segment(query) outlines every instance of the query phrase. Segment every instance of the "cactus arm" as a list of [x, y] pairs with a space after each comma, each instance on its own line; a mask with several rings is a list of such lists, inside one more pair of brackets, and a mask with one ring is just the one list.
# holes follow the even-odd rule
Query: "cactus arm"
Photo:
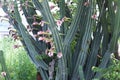
[[[25, 43], [28, 48], [28, 49], [32, 54], [31, 53], [32, 57], [34, 57], [34, 60], [37, 54], [38, 56], [38, 54], [35, 49], [33, 45], [32, 46], [32, 42], [31, 42], [27, 32], [24, 26], [21, 22], [20, 13], [19, 15], [18, 8], [15, 0], [15, 13], [16, 11], [15, 16], [15, 20], [16, 18], [18, 25], [19, 23], [18, 28], [20, 29], [21, 35], [22, 36], [24, 41], [25, 41]], [[40, 66], [44, 69], [48, 69], [47, 63], [46, 65], [45, 62], [41, 60], [39, 61], [35, 60], [37, 66]], [[41, 65], [39, 65], [39, 64], [40, 64]]]
[[84, 76], [83, 67], [81, 66], [79, 66], [79, 72], [80, 80], [85, 80]]
[[81, 47], [81, 51], [79, 53], [75, 67], [73, 73], [72, 80], [78, 79], [79, 78], [78, 75], [78, 71], [79, 65], [84, 66], [86, 59], [87, 55], [88, 51], [87, 53], [89, 46], [88, 40], [89, 42], [91, 39], [92, 25], [92, 19], [91, 18], [92, 12], [91, 8], [94, 7], [92, 5], [92, 1], [90, 1], [91, 3], [90, 7], [89, 5], [89, 10], [87, 18], [88, 21], [86, 22], [88, 22], [86, 26], [87, 26], [85, 32], [84, 36], [83, 37]]
[[[101, 6], [100, 10], [101, 8], [100, 13], [98, 20], [97, 26], [96, 27], [96, 31], [94, 33], [93, 37], [94, 37], [91, 44], [91, 48], [89, 49], [91, 49], [90, 53], [88, 57], [88, 62], [87, 60], [85, 72], [86, 76], [85, 78], [88, 79], [92, 79], [92, 77], [94, 74], [92, 71], [92, 67], [95, 66], [98, 59], [98, 57], [96, 56], [100, 55], [101, 46], [100, 48], [100, 46], [102, 37], [104, 34], [103, 35], [104, 27], [105, 27], [107, 26], [103, 26], [103, 27], [101, 26], [105, 24], [102, 22], [105, 15], [105, 6], [104, 8], [105, 3], [103, 3], [102, 5], [101, 3]], [[101, 28], [103, 28], [103, 29], [101, 32]], [[107, 42], [106, 44], [108, 44]]]
[[[48, 25], [50, 30], [52, 33], [53, 38], [55, 43], [56, 51], [58, 52], [62, 52], [63, 54], [63, 56], [59, 61], [58, 59], [58, 63], [59, 67], [58, 67], [60, 72], [59, 76], [60, 75], [62, 80], [66, 80], [67, 76], [67, 72], [65, 71], [67, 71], [65, 66], [65, 62], [64, 59], [66, 58], [62, 58], [64, 57], [64, 53], [61, 51], [63, 51], [62, 45], [61, 38], [58, 31], [56, 27], [56, 24], [52, 15], [49, 8], [48, 4], [48, 0], [45, 0], [40, 3], [38, 0], [33, 0], [34, 3], [37, 8], [38, 6], [39, 10], [40, 11], [41, 11], [40, 8], [41, 10], [40, 6], [41, 8], [42, 6], [42, 10], [44, 13], [40, 12], [42, 13], [44, 18], [46, 18], [47, 22], [51, 24]], [[39, 3], [36, 3], [37, 2]]]
[[3, 69], [1, 70], [6, 72], [5, 80], [11, 80], [9, 73], [7, 69], [7, 67], [5, 61], [4, 54], [2, 50], [0, 50], [0, 63], [2, 68]]
[[[71, 18], [70, 10], [69, 9], [66, 3], [65, 4], [65, 0], [60, 0], [62, 1], [58, 1], [58, 7], [60, 8], [59, 13], [60, 11], [60, 19], [63, 19], [64, 17]], [[66, 35], [67, 31], [68, 28], [70, 23], [68, 22], [66, 22], [64, 21], [60, 28], [60, 33], [65, 34], [62, 36], [62, 39], [63, 41], [65, 36], [64, 35]]]
[[70, 28], [65, 37], [64, 44], [66, 45], [70, 43], [71, 43], [71, 42], [73, 39], [78, 28], [80, 23], [81, 16], [82, 16], [83, 5], [84, 1], [83, 3], [84, 0], [78, 0], [78, 4], [79, 2], [77, 9], [74, 19], [71, 23]]
[[[34, 20], [33, 21], [33, 16], [36, 15], [37, 15], [37, 14], [33, 5], [32, 2], [28, 2], [28, 6], [22, 5], [21, 6], [22, 9], [26, 19], [31, 28], [33, 28], [31, 26]], [[20, 4], [24, 4], [25, 2], [25, 0], [22, 1], [22, 0], [20, 2]], [[27, 10], [26, 8], [27, 6]]]
[[[120, 15], [120, 10], [118, 7], [117, 10], [115, 17], [114, 26], [114, 30], [113, 35], [110, 42], [109, 47], [104, 56], [103, 57], [101, 64], [100, 63], [99, 68], [105, 68], [106, 67], [108, 62], [110, 58], [110, 54], [114, 52], [115, 50], [115, 45], [117, 44], [118, 36], [120, 32], [120, 26], [119, 28], [120, 24], [120, 17], [119, 19]], [[100, 77], [102, 74], [101, 73], [97, 73], [95, 76], [95, 78], [100, 78]], [[120, 1], [118, 0], [117, 2], [117, 6], [120, 7]]]
[[[94, 42], [90, 44], [93, 45], [91, 47], [91, 51], [88, 57], [86, 65], [85, 72], [86, 75], [85, 76], [86, 80], [91, 79], [92, 79], [93, 74], [92, 69], [92, 67], [96, 65], [97, 59], [98, 58], [97, 55], [99, 54], [99, 50], [102, 36], [102, 33], [100, 32], [101, 26], [100, 24], [98, 27], [97, 25], [98, 29], [96, 31], [93, 41], [91, 42]], [[99, 23], [98, 22], [98, 24], [99, 24]]]

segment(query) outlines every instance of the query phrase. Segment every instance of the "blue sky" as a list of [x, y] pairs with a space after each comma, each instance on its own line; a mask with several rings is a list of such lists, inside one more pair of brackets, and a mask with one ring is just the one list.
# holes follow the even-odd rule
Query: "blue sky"
[[3, 21], [1, 22], [0, 23], [0, 31], [4, 31], [3, 30], [5, 31], [8, 30], [9, 24], [7, 21]]
[[[1, 17], [0, 18], [0, 31], [5, 31], [9, 29], [7, 28], [11, 25], [7, 22], [9, 21], [2, 20], [5, 18]], [[6, 15], [2, 9], [0, 7], [0, 16], [5, 16]]]

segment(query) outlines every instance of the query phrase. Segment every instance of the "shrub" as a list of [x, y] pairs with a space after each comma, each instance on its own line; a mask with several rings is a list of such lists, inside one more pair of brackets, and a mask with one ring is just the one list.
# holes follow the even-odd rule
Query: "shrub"
[[[0, 45], [1, 43], [0, 49], [4, 51], [4, 54], [6, 63], [8, 70], [8, 71], [10, 74], [10, 76], [11, 80], [35, 80], [36, 78], [36, 69], [35, 67], [31, 62], [29, 58], [26, 53], [26, 52], [20, 42], [21, 41], [15, 41], [10, 37], [6, 37], [0, 40]], [[17, 46], [19, 47], [16, 47]]]

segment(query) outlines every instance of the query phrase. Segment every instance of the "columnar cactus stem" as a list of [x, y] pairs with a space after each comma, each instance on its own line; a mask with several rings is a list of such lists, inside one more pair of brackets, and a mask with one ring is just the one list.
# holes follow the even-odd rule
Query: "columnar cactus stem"
[[[41, 75], [43, 80], [53, 79], [54, 80], [76, 80], [80, 79], [87, 80], [91, 80], [94, 78], [98, 78], [102, 77], [100, 72], [95, 73], [92, 71], [92, 67], [95, 66], [102, 68], [106, 68], [108, 65], [109, 60], [110, 62], [110, 55], [115, 52], [115, 46], [117, 45], [117, 41], [120, 33], [120, 1], [118, 0], [115, 1], [111, 0], [73, 0], [73, 2], [69, 3], [68, 2], [71, 0], [67, 0], [66, 4], [66, 0], [55, 0], [57, 1], [51, 0], [14, 0], [12, 1], [14, 8], [12, 12], [11, 12], [9, 8], [6, 4], [7, 4], [7, 1], [3, 1], [5, 2], [3, 7], [2, 7], [4, 11], [8, 14], [9, 21], [14, 27], [21, 38], [21, 41], [25, 48], [28, 53], [29, 56], [33, 62], [36, 66]], [[52, 1], [56, 3], [54, 3], [59, 9], [55, 15], [57, 15], [57, 19], [51, 11], [51, 7], [49, 5], [49, 1]], [[20, 15], [19, 8], [19, 7], [22, 8], [23, 14], [25, 17], [28, 24], [27, 28], [22, 22], [22, 19]], [[35, 36], [31, 36], [29, 32], [31, 29], [31, 33]], [[74, 3], [75, 8], [71, 7]], [[51, 65], [48, 64], [53, 62], [55, 63]], [[75, 12], [71, 12], [70, 10], [75, 10]], [[37, 12], [38, 10], [40, 13], [39, 15]], [[70, 22], [65, 22], [68, 20]]]

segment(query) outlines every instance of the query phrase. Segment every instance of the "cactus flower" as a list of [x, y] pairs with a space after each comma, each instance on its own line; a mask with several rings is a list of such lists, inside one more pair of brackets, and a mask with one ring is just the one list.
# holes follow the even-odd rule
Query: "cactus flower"
[[58, 58], [61, 58], [63, 56], [61, 52], [60, 51], [57, 55]]
[[2, 71], [4, 72], [1, 72], [1, 74], [4, 78], [6, 76], [6, 72]]
[[49, 57], [52, 57], [53, 56], [53, 52], [51, 50], [48, 54]]
[[38, 40], [42, 41], [42, 40], [46, 39], [43, 37], [39, 37]]
[[56, 23], [59, 28], [62, 24], [64, 22], [60, 20], [59, 20], [57, 20]]
[[50, 11], [51, 10], [56, 7], [53, 5], [51, 5], [50, 7]]
[[37, 32], [38, 35], [44, 34], [44, 32], [42, 31]]
[[91, 17], [92, 19], [96, 19], [97, 17], [96, 13], [95, 15], [94, 13]]
[[14, 45], [13, 48], [15, 49], [20, 47], [20, 45]]
[[41, 21], [39, 24], [42, 26], [44, 26], [44, 25], [46, 22], [45, 21]]
[[84, 6], [88, 6], [90, 4], [89, 1], [86, 1], [84, 4]]
[[33, 24], [33, 26], [38, 25], [40, 24], [37, 22], [33, 22], [32, 26]]

